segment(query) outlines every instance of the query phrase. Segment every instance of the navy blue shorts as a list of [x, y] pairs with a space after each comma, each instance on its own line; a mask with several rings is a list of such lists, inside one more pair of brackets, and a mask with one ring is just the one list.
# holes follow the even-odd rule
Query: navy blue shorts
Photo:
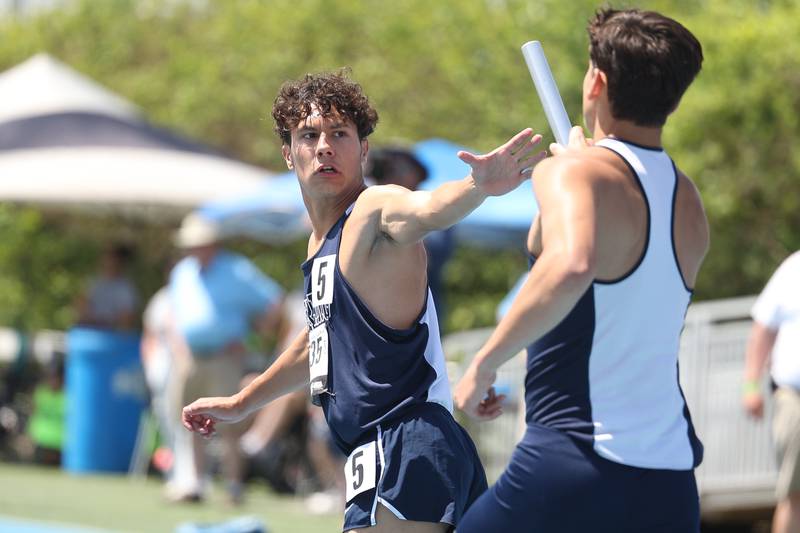
[[459, 525], [457, 533], [514, 532], [563, 533], [580, 532], [607, 533], [699, 533], [699, 499], [693, 471], [660, 470], [636, 468], [609, 461], [596, 454], [589, 443], [582, 443], [558, 431], [541, 426], [529, 425], [524, 437], [515, 450], [507, 468], [495, 484], [474, 503]]
[[[345, 514], [343, 527], [345, 531], [375, 525], [375, 511], [379, 502], [401, 519], [430, 522], [442, 522], [456, 526], [468, 508], [487, 488], [487, 481], [474, 444], [466, 432], [440, 404], [428, 403], [410, 408], [403, 416], [377, 428], [370, 440], [365, 441], [351, 453], [344, 468], [349, 491], [360, 491], [346, 502]], [[364, 461], [365, 456], [374, 458], [374, 469]]]

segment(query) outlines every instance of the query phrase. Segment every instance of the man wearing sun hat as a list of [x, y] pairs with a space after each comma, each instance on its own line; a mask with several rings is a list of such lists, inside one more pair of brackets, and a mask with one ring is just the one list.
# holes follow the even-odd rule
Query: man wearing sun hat
[[[193, 212], [184, 219], [174, 238], [175, 245], [186, 253], [185, 257], [175, 265], [170, 275], [169, 290], [178, 330], [184, 338], [191, 354], [191, 362], [183, 387], [183, 399], [189, 401], [201, 396], [220, 396], [232, 394], [239, 390], [246, 354], [244, 339], [254, 330], [265, 332], [274, 330], [280, 319], [283, 292], [278, 284], [264, 274], [248, 258], [221, 248], [220, 241], [223, 236], [218, 224]], [[223, 474], [227, 483], [228, 494], [232, 503], [240, 503], [242, 495], [242, 461], [238, 446], [237, 432], [235, 426], [222, 434], [223, 452]], [[205, 459], [202, 438], [197, 434], [194, 438], [194, 451], [197, 479], [202, 480], [205, 469]], [[202, 499], [202, 486], [196, 490], [184, 495], [177, 495], [181, 499]]]

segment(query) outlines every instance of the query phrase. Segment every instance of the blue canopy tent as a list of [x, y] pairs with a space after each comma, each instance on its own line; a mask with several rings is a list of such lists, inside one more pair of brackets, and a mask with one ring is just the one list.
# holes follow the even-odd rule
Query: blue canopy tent
[[221, 224], [223, 235], [243, 235], [263, 242], [272, 243], [287, 242], [309, 234], [310, 227], [297, 178], [292, 171], [265, 179], [252, 194], [210, 202], [201, 207], [198, 212], [202, 215]]
[[[512, 246], [522, 246], [523, 240], [538, 210], [530, 181], [526, 181], [513, 191], [500, 197], [490, 197], [480, 206], [456, 226], [456, 234], [459, 241], [493, 247]], [[434, 189], [445, 182], [462, 178], [470, 172], [470, 167], [455, 155], [466, 148], [442, 139], [430, 139], [416, 144], [413, 148], [414, 155], [428, 168], [429, 176], [421, 188], [428, 190]]]
[[[285, 242], [307, 234], [310, 229], [299, 186], [293, 172], [287, 172], [264, 180], [263, 184], [250, 195], [211, 202], [199, 209], [201, 214], [222, 224], [224, 233], [228, 235], [243, 235], [265, 242]], [[487, 247], [522, 246], [524, 238], [533, 218], [538, 211], [530, 182], [527, 181], [511, 192], [501, 197], [489, 197], [483, 204], [456, 226], [456, 235], [458, 240]], [[456, 155], [463, 147], [442, 139], [430, 139], [416, 144], [412, 149], [415, 155], [427, 168], [429, 175], [421, 188], [431, 190], [445, 182], [462, 178], [470, 172], [469, 166], [461, 161]]]

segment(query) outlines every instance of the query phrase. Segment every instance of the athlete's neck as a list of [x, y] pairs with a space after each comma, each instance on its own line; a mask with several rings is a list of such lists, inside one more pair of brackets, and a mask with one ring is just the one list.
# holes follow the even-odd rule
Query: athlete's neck
[[633, 143], [642, 146], [652, 148], [662, 148], [662, 127], [645, 127], [637, 125], [629, 121], [617, 120], [609, 117], [605, 120], [598, 120], [595, 125], [593, 132], [593, 140], [598, 141], [606, 137], [615, 138]]
[[352, 188], [342, 192], [340, 195], [328, 198], [316, 198], [312, 199], [304, 196], [305, 202], [311, 223], [314, 239], [321, 242], [330, 229], [343, 215], [349, 206], [353, 204], [366, 186], [363, 181], [358, 183]]

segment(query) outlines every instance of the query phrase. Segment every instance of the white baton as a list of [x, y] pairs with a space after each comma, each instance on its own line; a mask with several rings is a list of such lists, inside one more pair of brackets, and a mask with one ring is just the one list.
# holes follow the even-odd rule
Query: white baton
[[567, 147], [571, 124], [542, 47], [540, 41], [531, 41], [524, 44], [521, 49], [541, 102], [548, 122], [558, 144]]

